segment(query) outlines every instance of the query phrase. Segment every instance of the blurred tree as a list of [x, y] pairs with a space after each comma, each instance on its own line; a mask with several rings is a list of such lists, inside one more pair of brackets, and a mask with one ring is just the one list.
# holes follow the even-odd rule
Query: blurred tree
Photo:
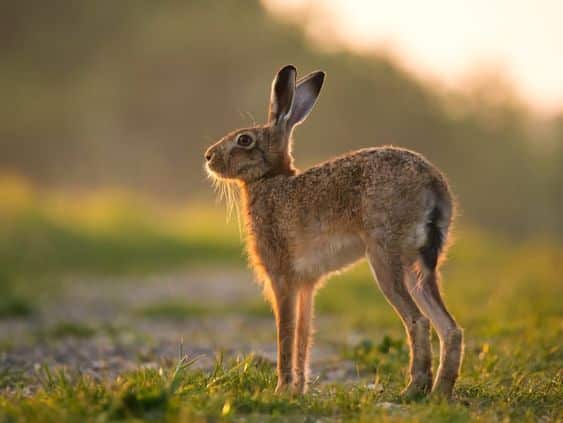
[[85, 2], [25, 0], [0, 5], [0, 90], [5, 100], [0, 106], [0, 167], [9, 167], [33, 179], [37, 184], [71, 187], [117, 185], [175, 198], [194, 199], [211, 192], [202, 169], [202, 153], [207, 145], [230, 129], [264, 120], [270, 83], [275, 71], [285, 63], [295, 63], [303, 74], [319, 67], [327, 71], [328, 80], [320, 102], [309, 122], [297, 130], [295, 147], [298, 163], [303, 167], [349, 149], [392, 143], [420, 151], [449, 173], [465, 217], [488, 227], [517, 235], [549, 231], [563, 239], [561, 220], [563, 184], [561, 145], [563, 141], [562, 120], [538, 124], [501, 80], [489, 77], [469, 82], [467, 93], [447, 94], [412, 77], [384, 55], [361, 57], [346, 52], [325, 53], [306, 43], [299, 27], [278, 21], [264, 11], [257, 0], [243, 2], [232, 0], [163, 1], [135, 0]]

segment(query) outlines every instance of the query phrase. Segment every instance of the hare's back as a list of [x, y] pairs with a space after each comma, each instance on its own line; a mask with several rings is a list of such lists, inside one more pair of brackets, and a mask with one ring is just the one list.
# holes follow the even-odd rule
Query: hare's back
[[306, 201], [343, 202], [348, 208], [369, 199], [388, 200], [398, 197], [411, 200], [428, 189], [439, 191], [448, 198], [450, 193], [445, 178], [437, 168], [421, 155], [412, 151], [395, 147], [385, 146], [364, 149], [349, 153], [318, 165], [296, 176], [291, 187]]
[[423, 223], [438, 202], [443, 207], [445, 216], [451, 214], [451, 196], [445, 179], [439, 170], [420, 154], [404, 149], [386, 146], [359, 150], [318, 165], [294, 177], [290, 187], [292, 200], [288, 204], [298, 216], [301, 223], [319, 225], [324, 228], [333, 227], [346, 228], [346, 231], [364, 231], [375, 227], [381, 232], [401, 233], [410, 231], [412, 227]]
[[[427, 190], [435, 191], [449, 198], [450, 194], [445, 177], [436, 167], [420, 154], [409, 150], [393, 147], [380, 147], [358, 151], [358, 166], [363, 169], [363, 185], [367, 190], [376, 192], [379, 197], [387, 199], [400, 197], [410, 200]], [[356, 154], [352, 154], [351, 158], [353, 161]]]

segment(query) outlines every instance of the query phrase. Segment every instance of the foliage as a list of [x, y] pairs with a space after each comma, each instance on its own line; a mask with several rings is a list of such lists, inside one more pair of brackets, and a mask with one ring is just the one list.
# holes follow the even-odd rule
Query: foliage
[[16, 170], [41, 186], [87, 187], [122, 186], [167, 198], [198, 198], [211, 191], [202, 171], [203, 152], [211, 142], [234, 128], [264, 120], [268, 91], [274, 71], [287, 63], [295, 63], [302, 73], [322, 67], [329, 75], [320, 101], [309, 122], [297, 130], [294, 149], [300, 168], [356, 148], [392, 144], [418, 150], [446, 171], [459, 198], [464, 215], [481, 226], [519, 236], [541, 232], [563, 237], [561, 193], [563, 189], [563, 132], [562, 117], [537, 119], [498, 76], [481, 75], [462, 88], [465, 93], [451, 93], [409, 74], [387, 54], [379, 53], [361, 56], [311, 45], [299, 26], [280, 21], [263, 10], [259, 1], [214, 0], [202, 1], [115, 1], [80, 2], [69, 8], [60, 3], [45, 9], [40, 0], [29, 0], [24, 3], [10, 2], [0, 16], [0, 91], [11, 101], [0, 104], [0, 168]]

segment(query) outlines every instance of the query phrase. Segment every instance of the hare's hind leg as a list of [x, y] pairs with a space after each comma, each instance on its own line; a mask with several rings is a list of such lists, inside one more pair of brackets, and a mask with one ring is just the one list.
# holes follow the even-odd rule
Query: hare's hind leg
[[409, 367], [410, 381], [403, 393], [404, 397], [411, 398], [416, 397], [429, 393], [432, 383], [430, 328], [429, 320], [424, 317], [411, 297], [405, 284], [403, 265], [399, 256], [383, 251], [374, 241], [373, 245], [368, 246], [367, 253], [372, 270], [384, 295], [400, 317], [406, 330], [410, 348], [410, 362]]
[[278, 380], [276, 392], [280, 392], [289, 389], [293, 382], [293, 368], [296, 322], [297, 289], [293, 287], [287, 287], [284, 289], [273, 289], [274, 298], [273, 305], [276, 320], [277, 334], [277, 370]]
[[312, 340], [312, 323], [313, 309], [314, 285], [305, 285], [300, 288], [298, 297], [297, 316], [296, 346], [295, 359], [295, 372], [294, 389], [296, 393], [305, 393], [307, 389], [308, 378], [309, 374], [309, 358]]
[[440, 339], [440, 363], [433, 389], [433, 392], [450, 397], [459, 372], [463, 351], [463, 332], [447, 309], [440, 294], [438, 283], [438, 275], [436, 270], [423, 269], [419, 277], [413, 270], [409, 270], [406, 279], [412, 296], [422, 311], [431, 321]]

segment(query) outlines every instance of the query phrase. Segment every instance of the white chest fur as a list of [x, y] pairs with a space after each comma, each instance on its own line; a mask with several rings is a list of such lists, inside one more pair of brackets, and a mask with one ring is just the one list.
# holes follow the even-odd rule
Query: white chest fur
[[337, 271], [353, 263], [362, 257], [366, 251], [363, 242], [357, 235], [342, 233], [337, 234], [322, 235], [302, 241], [299, 246], [295, 251], [293, 262], [293, 266], [296, 273], [306, 278], [318, 278], [328, 273]]

